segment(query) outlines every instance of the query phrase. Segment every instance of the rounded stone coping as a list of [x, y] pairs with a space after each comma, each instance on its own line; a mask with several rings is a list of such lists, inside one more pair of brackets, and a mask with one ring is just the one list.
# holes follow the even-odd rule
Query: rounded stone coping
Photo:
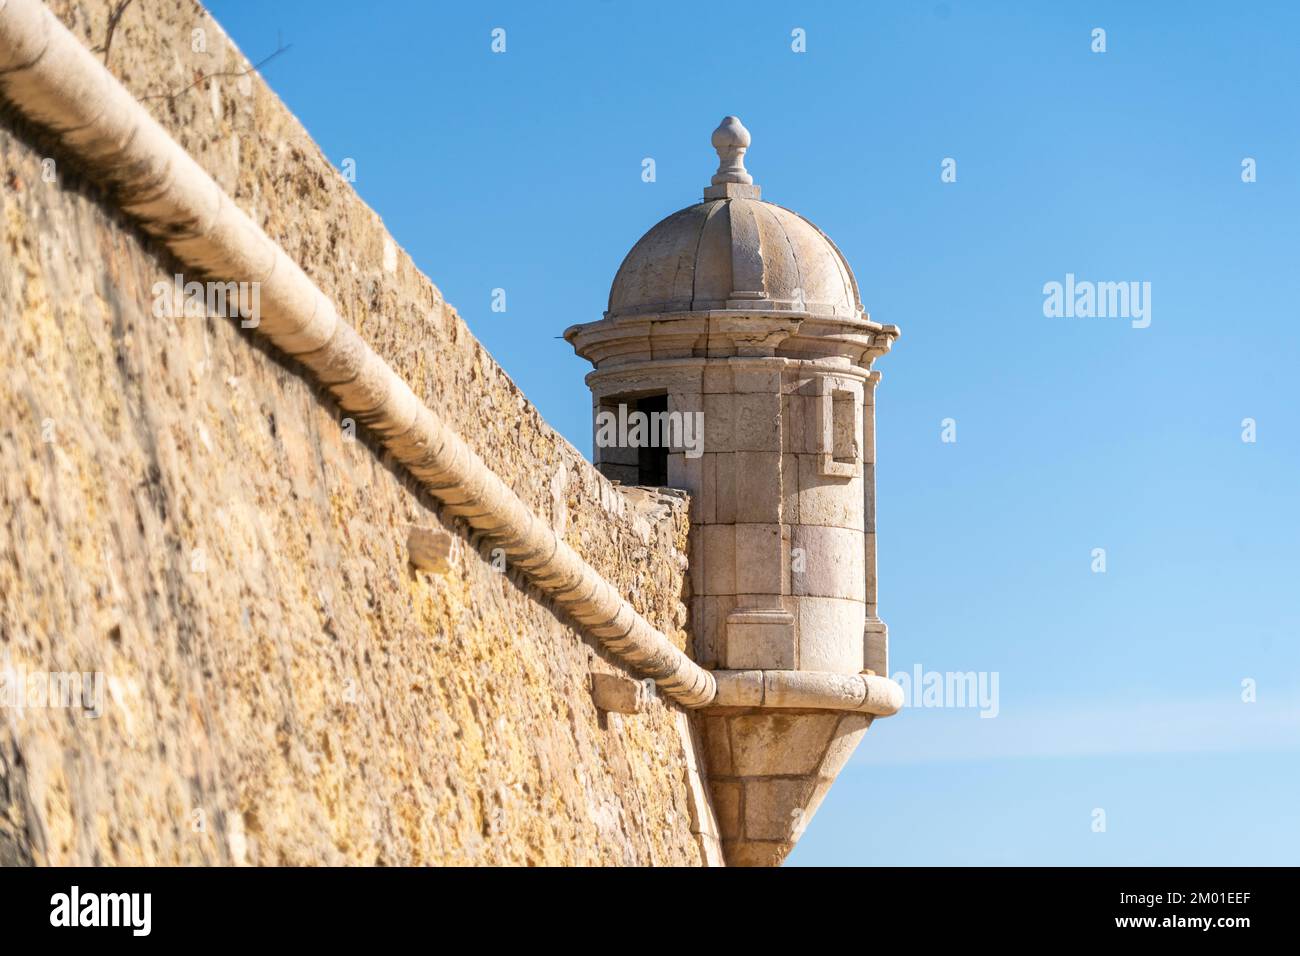
[[717, 688], [711, 707], [746, 707], [808, 709], [863, 712], [882, 717], [896, 714], [903, 706], [904, 694], [900, 686], [888, 678], [867, 674], [852, 675], [822, 672], [782, 670], [717, 670], [712, 672]]
[[29, 120], [53, 132], [96, 180], [113, 188], [115, 203], [168, 247], [180, 262], [214, 279], [261, 282], [263, 309], [257, 331], [284, 353], [299, 360], [311, 376], [334, 395], [342, 409], [353, 413], [431, 494], [490, 541], [500, 544], [514, 565], [630, 670], [655, 681], [667, 696], [686, 707], [706, 706], [715, 696], [713, 677], [646, 619], [476, 454], [446, 420], [424, 404], [397, 372], [338, 314], [335, 304], [164, 129], [88, 49], [38, 0], [0, 0], [0, 92]]

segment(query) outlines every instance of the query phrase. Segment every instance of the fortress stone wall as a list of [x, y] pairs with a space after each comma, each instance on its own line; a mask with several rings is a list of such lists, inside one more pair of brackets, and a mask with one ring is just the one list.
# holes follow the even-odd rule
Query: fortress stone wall
[[[48, 674], [102, 674], [103, 714], [52, 706], [0, 706], [0, 863], [77, 864], [562, 863], [697, 864], [715, 858], [686, 715], [654, 696], [640, 714], [605, 713], [592, 703], [591, 674], [621, 672], [518, 575], [504, 571], [358, 427], [352, 441], [336, 403], [234, 321], [154, 316], [154, 285], [184, 270], [130, 222], [40, 133], [0, 106], [0, 671], [9, 683]], [[401, 250], [206, 12], [189, 0], [134, 0], [109, 36], [109, 2], [57, 0], [49, 6], [264, 230], [338, 303], [343, 316], [522, 498], [664, 633], [686, 645], [687, 499], [616, 489], [545, 422]], [[410, 524], [451, 528], [460, 546], [443, 576], [412, 570], [405, 535]], [[192, 52], [193, 30], [205, 31], [206, 53]]]

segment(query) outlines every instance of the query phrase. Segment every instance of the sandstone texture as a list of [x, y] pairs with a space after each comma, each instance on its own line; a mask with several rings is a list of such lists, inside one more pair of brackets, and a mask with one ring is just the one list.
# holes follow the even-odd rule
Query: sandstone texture
[[[591, 675], [621, 673], [577, 629], [439, 508], [321, 391], [230, 319], [156, 316], [154, 285], [184, 271], [34, 129], [0, 105], [0, 675], [101, 674], [103, 713], [53, 706], [0, 705], [0, 864], [702, 864], [701, 819], [710, 817], [685, 716], [649, 691], [634, 714], [597, 708]], [[341, 313], [525, 500], [663, 632], [685, 646], [688, 504], [683, 496], [620, 492], [547, 425], [200, 5], [184, 0], [133, 0], [109, 33], [110, 2], [59, 0], [50, 7], [224, 188], [338, 304]], [[407, 548], [412, 526], [457, 536], [441, 574], [416, 569]], [[194, 30], [203, 30], [205, 52], [193, 52]]]

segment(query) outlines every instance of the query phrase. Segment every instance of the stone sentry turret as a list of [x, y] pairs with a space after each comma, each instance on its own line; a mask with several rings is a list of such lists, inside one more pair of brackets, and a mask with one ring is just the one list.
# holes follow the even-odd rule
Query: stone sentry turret
[[[720, 164], [701, 201], [662, 220], [635, 244], [618, 270], [602, 320], [569, 328], [564, 337], [596, 367], [588, 376], [596, 431], [595, 464], [607, 477], [627, 484], [671, 486], [691, 493], [691, 627], [694, 658], [705, 667], [728, 671], [799, 671], [887, 675], [887, 631], [877, 612], [874, 479], [874, 397], [880, 374], [871, 367], [899, 335], [897, 327], [873, 322], [863, 310], [853, 272], [833, 242], [805, 217], [763, 200], [744, 163], [751, 136], [738, 119], [729, 115], [712, 135]], [[771, 863], [784, 857], [871, 719], [861, 714], [729, 708], [707, 711], [703, 720], [709, 778], [729, 863]], [[668, 428], [619, 428], [636, 414]]]

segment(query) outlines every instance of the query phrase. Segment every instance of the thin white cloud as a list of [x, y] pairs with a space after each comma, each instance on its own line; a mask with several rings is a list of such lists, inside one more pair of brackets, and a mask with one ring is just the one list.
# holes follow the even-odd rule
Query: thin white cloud
[[1101, 755], [1273, 751], [1300, 750], [1300, 699], [1246, 704], [1231, 696], [1205, 700], [1126, 701], [1080, 709], [1018, 711], [1004, 700], [998, 717], [982, 720], [976, 710], [905, 710], [897, 716], [877, 721], [852, 759], [859, 764], [893, 764], [1021, 758], [1083, 757]]

